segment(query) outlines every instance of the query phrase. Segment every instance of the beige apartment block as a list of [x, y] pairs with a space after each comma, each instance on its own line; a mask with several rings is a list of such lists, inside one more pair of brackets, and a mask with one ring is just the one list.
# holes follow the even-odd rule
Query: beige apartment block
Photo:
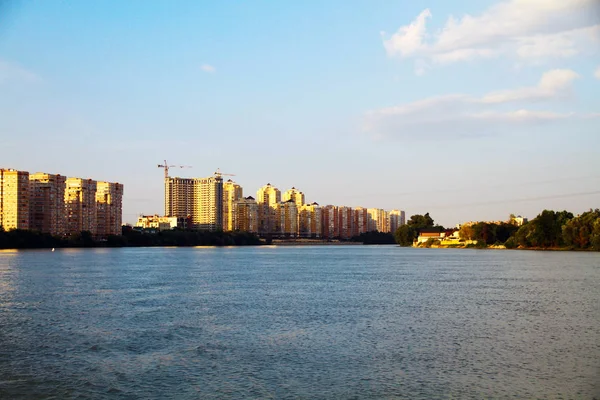
[[278, 217], [276, 210], [281, 200], [281, 194], [280, 190], [274, 187], [269, 183], [261, 188], [257, 191], [257, 196], [256, 200], [258, 205], [259, 217], [259, 226], [258, 224], [259, 233], [264, 234], [279, 233], [279, 227], [277, 223]]
[[223, 221], [222, 225], [224, 231], [233, 231], [235, 228], [234, 213], [235, 203], [239, 200], [243, 198], [243, 191], [242, 187], [238, 184], [229, 179], [227, 182], [223, 183]]
[[195, 179], [191, 178], [186, 178], [170, 177], [165, 179], [165, 216], [174, 217], [186, 217], [192, 215], [194, 200], [194, 193]]
[[277, 232], [284, 236], [293, 238], [298, 236], [298, 209], [296, 204], [292, 198], [288, 200], [279, 203], [276, 208], [277, 212], [277, 224], [279, 228]]
[[300, 191], [294, 187], [292, 187], [292, 188], [284, 193], [282, 201], [284, 201], [293, 200], [296, 204], [297, 208], [300, 209], [305, 203], [305, 195]]
[[105, 238], [110, 235], [120, 235], [122, 227], [122, 206], [123, 184], [100, 181], [101, 182], [97, 182], [96, 197], [96, 209], [97, 223], [96, 236]]
[[388, 214], [385, 210], [381, 209], [370, 208], [368, 209], [369, 219], [369, 231], [390, 232], [389, 227]]
[[146, 229], [169, 230], [174, 228], [183, 227], [184, 223], [181, 217], [167, 217], [155, 215], [140, 215], [136, 223], [135, 227]]
[[397, 229], [401, 226], [405, 224], [405, 212], [401, 210], [394, 210], [396, 209], [389, 211], [389, 229], [391, 233], [395, 233]]
[[12, 169], [0, 169], [0, 224], [6, 231], [16, 229], [29, 229], [29, 205], [30, 201], [29, 188], [29, 173], [25, 171], [19, 171]]
[[29, 229], [60, 236], [67, 234], [66, 221], [67, 223], [65, 200], [66, 177], [58, 174], [39, 173], [29, 174], [30, 196], [30, 209], [29, 213], [30, 227]]
[[192, 224], [196, 229], [214, 231], [222, 229], [223, 217], [223, 179], [219, 176], [204, 178], [198, 178], [194, 179], [194, 191], [192, 215]]
[[91, 179], [71, 178], [67, 178], [65, 191], [66, 223], [66, 234], [76, 234], [84, 231], [88, 231], [93, 235], [97, 234], [96, 196], [97, 182]]
[[322, 211], [320, 206], [315, 202], [311, 204], [306, 204], [300, 207], [299, 214], [299, 222], [298, 226], [299, 232], [299, 237], [308, 238], [317, 238], [321, 237], [321, 225]]
[[238, 200], [234, 203], [234, 211], [233, 215], [234, 219], [234, 230], [256, 233], [258, 232], [258, 222], [259, 218], [258, 205], [256, 201], [253, 197], [249, 196]]

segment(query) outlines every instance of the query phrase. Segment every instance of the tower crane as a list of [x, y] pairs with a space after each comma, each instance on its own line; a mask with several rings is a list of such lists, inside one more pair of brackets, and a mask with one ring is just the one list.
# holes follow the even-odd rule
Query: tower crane
[[165, 179], [167, 179], [169, 176], [169, 168], [192, 168], [191, 166], [181, 165], [169, 165], [167, 161], [168, 160], [164, 160], [164, 164], [158, 164], [158, 168], [163, 168], [164, 170]]
[[218, 169], [214, 172], [214, 176], [218, 178], [221, 178], [223, 175], [228, 176], [235, 176], [235, 174], [223, 173], [220, 170], [220, 168], [216, 168]]

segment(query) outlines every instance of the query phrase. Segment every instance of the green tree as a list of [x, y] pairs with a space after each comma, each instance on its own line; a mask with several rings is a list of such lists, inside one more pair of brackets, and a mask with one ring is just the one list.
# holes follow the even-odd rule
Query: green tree
[[416, 238], [417, 232], [411, 225], [406, 224], [399, 227], [394, 234], [394, 238], [399, 245], [405, 247], [412, 246], [414, 239]]
[[434, 220], [430, 216], [428, 212], [424, 215], [412, 215], [407, 223], [410, 226], [416, 230], [425, 229], [434, 227]]

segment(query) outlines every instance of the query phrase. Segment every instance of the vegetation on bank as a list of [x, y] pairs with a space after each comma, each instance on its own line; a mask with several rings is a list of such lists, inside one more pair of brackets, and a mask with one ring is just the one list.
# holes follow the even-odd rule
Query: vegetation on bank
[[212, 232], [185, 230], [162, 231], [154, 233], [142, 232], [130, 229], [123, 229], [122, 235], [112, 235], [104, 240], [94, 240], [90, 232], [85, 231], [77, 234], [62, 238], [34, 231], [24, 230], [18, 230], [4, 231], [0, 226], [0, 249], [54, 248], [71, 247], [131, 247], [154, 246], [230, 246], [259, 245], [264, 243], [256, 235], [246, 232]]
[[[468, 245], [463, 247], [487, 248], [492, 247], [505, 247], [509, 249], [553, 249], [576, 250], [589, 250], [600, 251], [600, 209], [590, 210], [576, 217], [570, 212], [545, 210], [532, 220], [519, 227], [509, 222], [497, 223], [479, 222], [469, 226], [462, 226], [459, 232], [461, 240], [476, 241], [477, 244]], [[394, 235], [397, 243], [402, 246], [412, 246], [421, 229], [439, 229], [440, 233], [444, 230], [442, 226], [436, 225], [428, 213], [424, 215], [413, 215], [406, 224], [398, 228]], [[422, 245], [428, 247], [441, 244], [433, 240], [429, 240]]]
[[376, 231], [370, 231], [372, 232], [367, 232], [351, 238], [350, 241], [355, 242], [360, 242], [366, 245], [387, 244], [396, 244], [396, 242], [393, 234], [389, 233], [382, 232]]

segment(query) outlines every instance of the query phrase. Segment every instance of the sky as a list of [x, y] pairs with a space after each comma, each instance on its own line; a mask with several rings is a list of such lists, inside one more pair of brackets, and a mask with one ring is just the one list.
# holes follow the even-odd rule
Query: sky
[[576, 214], [600, 206], [600, 2], [596, 0], [433, 0], [422, 2], [399, 0], [211, 1], [116, 1], [0, 0], [0, 167], [124, 183], [123, 222], [134, 222], [139, 214], [162, 214], [164, 208], [163, 161], [192, 168], [171, 168], [171, 176], [207, 177], [219, 168], [242, 186], [247, 197], [269, 182], [283, 191], [295, 186], [305, 193], [307, 202], [405, 210], [407, 216], [429, 212], [436, 222], [448, 226], [470, 220], [505, 220], [512, 213], [532, 218], [544, 209], [566, 209]]

